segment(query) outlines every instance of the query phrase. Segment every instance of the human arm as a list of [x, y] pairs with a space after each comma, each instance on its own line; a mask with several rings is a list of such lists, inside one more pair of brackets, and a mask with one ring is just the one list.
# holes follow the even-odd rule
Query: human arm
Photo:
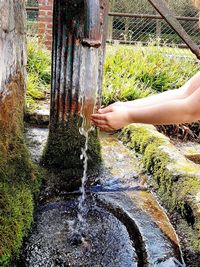
[[117, 102], [111, 105], [114, 106], [133, 107], [138, 107], [136, 108], [142, 107], [149, 106], [157, 104], [161, 104], [167, 102], [171, 100], [180, 99], [187, 97], [193, 93], [196, 89], [200, 87], [200, 72], [198, 72], [181, 87], [177, 89], [166, 91], [165, 92], [150, 96], [144, 98], [131, 101], [121, 102]]
[[105, 131], [111, 131], [119, 129], [131, 123], [141, 123], [161, 125], [164, 124], [172, 124], [185, 123], [200, 120], [200, 87], [190, 95], [186, 97], [181, 99], [177, 99], [168, 101], [161, 104], [157, 104], [136, 108], [137, 107], [132, 107], [110, 106], [106, 108], [99, 111], [101, 113], [92, 115], [92, 120], [94, 124], [101, 129]]

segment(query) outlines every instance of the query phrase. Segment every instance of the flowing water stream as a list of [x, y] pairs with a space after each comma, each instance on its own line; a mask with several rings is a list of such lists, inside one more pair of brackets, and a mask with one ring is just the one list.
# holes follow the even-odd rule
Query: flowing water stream
[[[81, 105], [81, 109], [80, 113], [82, 120], [82, 124], [79, 130], [80, 134], [85, 137], [85, 146], [81, 149], [82, 153], [79, 159], [83, 161], [83, 175], [81, 181], [81, 185], [80, 189], [81, 195], [79, 198], [78, 211], [78, 227], [75, 232], [79, 235], [83, 236], [87, 226], [86, 218], [87, 214], [86, 195], [85, 187], [87, 180], [88, 158], [87, 154], [89, 138], [89, 133], [94, 130], [91, 124], [91, 119], [90, 121], [91, 114], [93, 114], [95, 110], [97, 102], [98, 90], [99, 86], [98, 82], [99, 74], [99, 50], [95, 48], [82, 47], [81, 55], [80, 72], [80, 89], [79, 102]], [[87, 65], [87, 70], [85, 69]]]

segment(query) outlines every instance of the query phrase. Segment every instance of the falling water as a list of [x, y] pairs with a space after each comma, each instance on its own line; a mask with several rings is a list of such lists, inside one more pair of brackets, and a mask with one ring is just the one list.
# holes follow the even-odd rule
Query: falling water
[[90, 119], [92, 114], [95, 110], [97, 101], [97, 97], [99, 88], [98, 80], [99, 70], [99, 53], [98, 49], [94, 48], [82, 47], [81, 58], [82, 58], [80, 66], [80, 92], [79, 101], [81, 105], [81, 109], [80, 114], [82, 118], [82, 124], [79, 130], [81, 135], [85, 137], [85, 144], [82, 149], [82, 153], [80, 158], [83, 162], [83, 170], [82, 183], [80, 188], [81, 196], [79, 197], [78, 212], [78, 217], [79, 233], [83, 231], [87, 227], [86, 218], [87, 214], [86, 197], [85, 186], [87, 181], [88, 158], [87, 154], [89, 138], [89, 134], [93, 129]]

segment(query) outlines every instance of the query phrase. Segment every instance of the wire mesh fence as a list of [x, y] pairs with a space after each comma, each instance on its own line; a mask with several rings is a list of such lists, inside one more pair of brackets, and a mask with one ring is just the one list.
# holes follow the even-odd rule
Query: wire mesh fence
[[[140, 42], [142, 44], [146, 44], [156, 39], [160, 44], [171, 46], [185, 47], [185, 46], [182, 40], [177, 34], [157, 12], [148, 0], [110, 0], [110, 12], [108, 30], [108, 41], [133, 44]], [[198, 13], [196, 9], [192, 7], [191, 1], [185, 0], [164, 0], [167, 2], [170, 9], [175, 15], [185, 30], [196, 44], [200, 45], [200, 29], [198, 23]], [[38, 14], [38, 10], [34, 8], [38, 7], [38, 0], [26, 0], [27, 8], [28, 33], [35, 34], [37, 28]]]
[[[178, 35], [158, 13], [148, 0], [110, 0], [110, 13], [108, 31], [108, 40], [114, 42], [134, 44], [139, 43], [146, 45], [150, 42], [154, 41], [158, 44], [163, 46], [180, 47], [187, 47], [182, 40]], [[192, 7], [191, 1], [185, 0], [165, 0], [171, 10], [185, 30], [196, 44], [200, 45], [200, 31], [198, 23], [198, 13], [196, 9]]]

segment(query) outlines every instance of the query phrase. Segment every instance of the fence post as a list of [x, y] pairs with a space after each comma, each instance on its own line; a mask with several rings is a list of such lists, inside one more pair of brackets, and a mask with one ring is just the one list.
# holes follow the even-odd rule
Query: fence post
[[53, 16], [53, 0], [39, 0], [38, 2], [39, 6], [38, 25], [38, 32], [40, 40], [45, 44], [48, 49], [51, 49], [52, 47], [52, 34]]

